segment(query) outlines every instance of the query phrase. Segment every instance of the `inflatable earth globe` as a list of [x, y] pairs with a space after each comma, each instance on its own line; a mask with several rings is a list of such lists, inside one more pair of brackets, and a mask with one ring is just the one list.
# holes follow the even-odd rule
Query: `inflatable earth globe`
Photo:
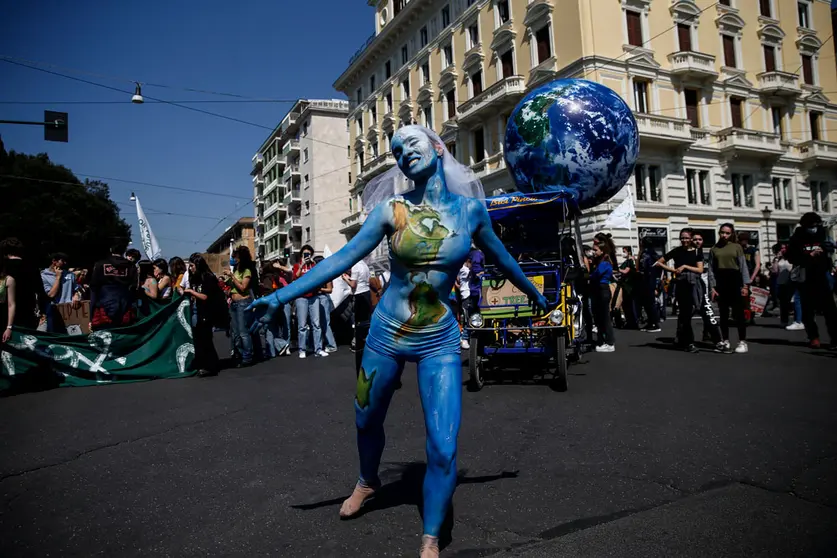
[[547, 192], [567, 192], [575, 199], [580, 209], [587, 209], [607, 201], [623, 187], [632, 174], [639, 150], [638, 128], [631, 110], [622, 98], [609, 88], [598, 83], [580, 79], [562, 79], [553, 81], [537, 88], [524, 97], [510, 116], [505, 134], [505, 158], [518, 190], [524, 193]]

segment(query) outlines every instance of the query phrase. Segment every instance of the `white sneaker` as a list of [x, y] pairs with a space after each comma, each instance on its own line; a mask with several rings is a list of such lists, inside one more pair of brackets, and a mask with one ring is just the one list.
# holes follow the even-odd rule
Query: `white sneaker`
[[731, 350], [731, 346], [729, 341], [727, 340], [725, 340], [720, 343], [720, 344], [723, 348], [723, 350], [728, 352]]
[[324, 350], [320, 350], [315, 353], [315, 356], [320, 357], [328, 357], [329, 355], [329, 353]]
[[740, 341], [736, 347], [735, 349], [735, 353], [740, 353], [738, 354], [747, 353], [748, 351], [748, 346], [746, 341]]
[[325, 351], [329, 353], [332, 353], [337, 351], [338, 350], [337, 347], [326, 347]]
[[805, 328], [804, 324], [803, 324], [799, 322], [794, 322], [784, 328], [789, 331], [797, 331], [804, 330]]
[[305, 351], [299, 351], [299, 358], [302, 359], [306, 358], [306, 356], [307, 356]]
[[594, 333], [598, 333], [598, 329], [597, 326], [594, 325], [592, 329], [593, 334]]
[[604, 344], [596, 347], [596, 352], [610, 353], [615, 352], [615, 346], [611, 345]]
[[470, 345], [468, 340], [467, 339], [463, 339], [462, 341], [461, 339], [461, 349], [466, 350], [470, 349]]

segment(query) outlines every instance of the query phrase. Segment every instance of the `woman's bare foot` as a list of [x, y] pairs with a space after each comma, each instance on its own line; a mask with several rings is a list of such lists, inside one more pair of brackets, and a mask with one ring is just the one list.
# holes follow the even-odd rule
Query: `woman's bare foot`
[[440, 553], [438, 542], [439, 538], [428, 535], [422, 535], [422, 540], [421, 551], [420, 558], [438, 558]]
[[373, 496], [376, 490], [376, 489], [357, 483], [351, 496], [343, 502], [340, 511], [340, 518], [348, 518], [357, 514], [360, 510], [364, 502]]

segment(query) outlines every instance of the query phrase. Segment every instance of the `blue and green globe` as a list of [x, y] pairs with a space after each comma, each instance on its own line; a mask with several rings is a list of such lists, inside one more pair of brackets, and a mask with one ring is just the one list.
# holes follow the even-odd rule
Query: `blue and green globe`
[[547, 192], [568, 192], [581, 209], [587, 209], [603, 203], [615, 195], [630, 178], [639, 153], [639, 137], [637, 125], [631, 110], [621, 97], [607, 87], [592, 81], [577, 79], [563, 79], [553, 81], [534, 90], [524, 97], [510, 116], [505, 135], [505, 159], [518, 189], [524, 193]]

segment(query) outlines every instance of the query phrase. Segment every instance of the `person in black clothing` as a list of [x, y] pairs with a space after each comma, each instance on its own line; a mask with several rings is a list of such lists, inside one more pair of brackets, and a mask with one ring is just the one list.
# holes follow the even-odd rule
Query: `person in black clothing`
[[789, 262], [800, 268], [800, 291], [802, 307], [802, 318], [811, 348], [820, 348], [819, 332], [816, 320], [816, 312], [818, 308], [823, 312], [832, 347], [837, 343], [837, 310], [828, 277], [832, 270], [831, 256], [835, 249], [834, 244], [827, 239], [826, 230], [818, 213], [810, 212], [803, 215], [800, 220], [800, 227], [796, 229], [790, 240], [787, 255]]
[[[699, 289], [702, 282], [701, 276], [703, 272], [704, 263], [697, 251], [692, 241], [692, 228], [685, 228], [680, 231], [680, 246], [671, 250], [657, 261], [657, 266], [674, 274], [675, 292], [678, 305], [678, 317], [677, 338], [680, 346], [689, 352], [697, 352], [694, 342], [694, 336], [691, 322], [694, 311], [696, 298], [695, 291]], [[673, 268], [667, 265], [667, 261], [673, 261]]]
[[137, 293], [137, 268], [131, 261], [121, 256], [128, 242], [123, 240], [118, 242], [111, 249], [111, 255], [95, 264], [90, 282], [91, 292], [91, 330], [101, 330], [127, 326], [133, 324], [136, 320], [136, 311], [133, 304]]
[[0, 255], [3, 259], [3, 265], [6, 274], [14, 278], [16, 285], [16, 307], [15, 326], [33, 329], [38, 327], [39, 317], [45, 317], [50, 300], [43, 287], [39, 269], [25, 255], [25, 250], [23, 245], [17, 238], [11, 237], [0, 242]]
[[658, 258], [651, 238], [645, 237], [641, 243], [642, 250], [638, 260], [637, 271], [638, 277], [635, 283], [636, 294], [639, 302], [638, 306], [645, 310], [646, 322], [643, 331], [648, 332], [657, 332], [661, 331], [659, 324], [659, 315], [656, 302], [656, 290], [661, 271], [656, 265]]
[[220, 372], [220, 363], [213, 339], [213, 327], [224, 327], [224, 321], [228, 327], [229, 319], [225, 298], [216, 277], [210, 270], [201, 253], [195, 253], [190, 256], [188, 265], [189, 277], [189, 288], [180, 289], [181, 294], [190, 297], [192, 304], [192, 320], [195, 355], [194, 363], [198, 370], [198, 377], [214, 376]]

